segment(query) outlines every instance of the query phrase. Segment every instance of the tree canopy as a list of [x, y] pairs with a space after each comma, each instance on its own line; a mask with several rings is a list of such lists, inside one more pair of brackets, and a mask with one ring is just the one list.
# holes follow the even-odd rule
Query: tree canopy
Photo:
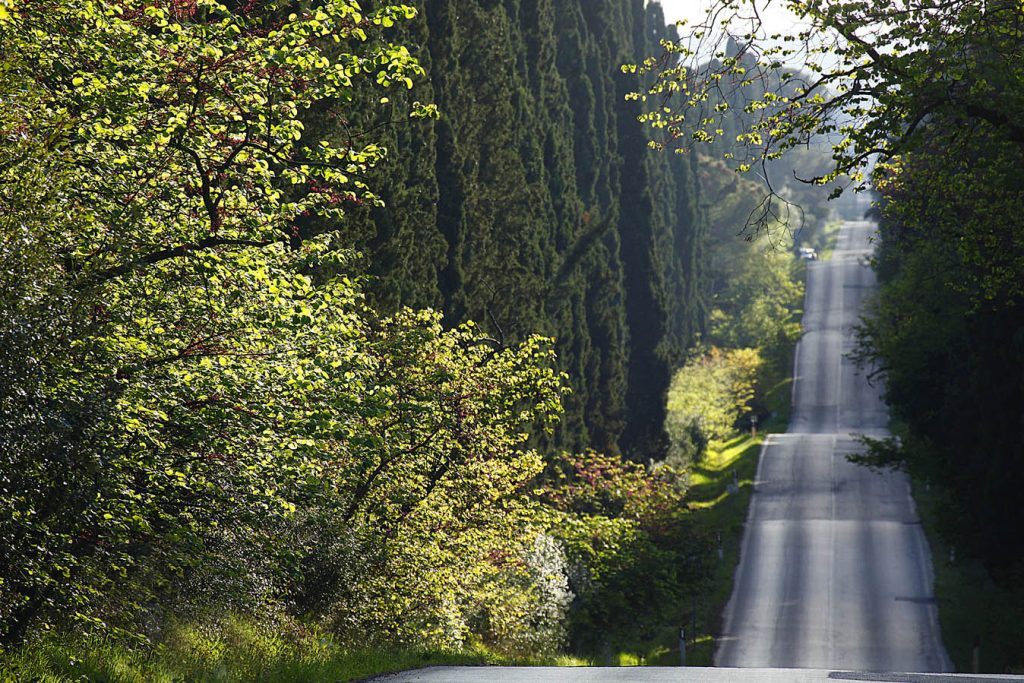
[[823, 185], [846, 177], [856, 191], [866, 188], [865, 167], [874, 160], [884, 163], [927, 144], [931, 121], [941, 120], [947, 128], [946, 143], [955, 149], [970, 145], [979, 125], [993, 128], [1016, 146], [1024, 143], [1024, 126], [1011, 112], [1019, 108], [1019, 87], [1024, 77], [1024, 21], [1019, 1], [979, 2], [968, 0], [905, 0], [884, 4], [845, 0], [788, 0], [785, 4], [802, 22], [793, 33], [769, 33], [762, 24], [756, 0], [720, 0], [712, 3], [704, 20], [683, 28], [680, 41], [662, 41], [663, 53], [630, 68], [655, 75], [653, 85], [635, 96], [653, 103], [645, 119], [663, 134], [657, 144], [685, 147], [715, 142], [728, 133], [727, 119], [745, 115], [748, 122], [725, 154], [741, 172], [757, 167], [766, 178], [765, 165], [788, 150], [824, 137], [832, 146], [833, 167], [825, 171], [812, 170], [804, 180]]

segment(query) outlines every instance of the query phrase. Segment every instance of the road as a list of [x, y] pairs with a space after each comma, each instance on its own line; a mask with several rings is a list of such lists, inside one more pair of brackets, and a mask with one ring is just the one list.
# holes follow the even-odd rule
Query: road
[[738, 568], [715, 661], [721, 667], [769, 667], [922, 672], [949, 671], [952, 667], [939, 636], [930, 554], [904, 474], [875, 472], [847, 461], [847, 455], [861, 448], [853, 434], [885, 435], [888, 416], [877, 385], [872, 386], [846, 355], [853, 347], [853, 330], [866, 298], [876, 285], [868, 263], [874, 226], [865, 222], [845, 223], [831, 261], [809, 262], [802, 338], [796, 351], [792, 418], [788, 433], [770, 436], [761, 455]]
[[874, 673], [802, 669], [748, 669], [661, 667], [488, 667], [431, 667], [373, 678], [374, 683], [826, 683], [849, 682], [874, 683], [1022, 683], [1023, 676], [928, 673]]

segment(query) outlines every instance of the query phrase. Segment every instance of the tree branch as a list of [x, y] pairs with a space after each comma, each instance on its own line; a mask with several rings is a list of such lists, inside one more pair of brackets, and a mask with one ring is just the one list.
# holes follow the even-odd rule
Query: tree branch
[[265, 247], [278, 242], [284, 242], [286, 239], [274, 240], [252, 240], [209, 237], [196, 242], [186, 243], [152, 252], [129, 262], [99, 271], [87, 280], [82, 288], [97, 285], [123, 276], [145, 267], [167, 260], [181, 257], [192, 251], [207, 249], [223, 246]]

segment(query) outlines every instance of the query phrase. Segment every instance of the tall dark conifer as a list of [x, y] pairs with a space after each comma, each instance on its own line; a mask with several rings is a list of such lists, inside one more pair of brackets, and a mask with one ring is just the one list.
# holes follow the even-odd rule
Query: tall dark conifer
[[425, 0], [411, 43], [426, 45], [421, 55], [429, 69], [429, 94], [443, 114], [419, 139], [415, 128], [399, 127], [394, 139], [396, 161], [388, 170], [387, 209], [366, 213], [371, 226], [357, 231], [376, 281], [375, 293], [382, 306], [437, 304], [443, 306], [449, 324], [472, 318], [509, 341], [533, 332], [556, 336], [560, 360], [573, 390], [553, 445], [625, 453], [637, 458], [658, 457], [665, 447], [662, 432], [665, 393], [671, 372], [704, 327], [703, 285], [700, 258], [704, 235], [693, 158], [652, 152], [636, 116], [639, 110], [622, 97], [638, 85], [618, 67], [656, 50], [658, 38], [669, 36], [660, 9], [641, 0]]

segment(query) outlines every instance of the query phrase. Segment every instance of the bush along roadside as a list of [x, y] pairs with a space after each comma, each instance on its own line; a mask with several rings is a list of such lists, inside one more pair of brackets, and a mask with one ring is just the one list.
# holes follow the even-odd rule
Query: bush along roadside
[[[730, 594], [764, 433], [786, 430], [791, 407], [792, 361], [799, 332], [800, 264], [786, 254], [767, 254], [752, 267], [769, 265], [768, 285], [726, 294], [731, 311], [719, 311], [713, 341], [747, 343], [751, 346], [710, 346], [699, 350], [675, 373], [667, 398], [666, 432], [670, 446], [666, 460], [641, 464], [591, 453], [564, 456], [548, 468], [540, 499], [556, 515], [549, 532], [565, 547], [570, 587], [575, 596], [569, 611], [569, 651], [581, 653], [602, 665], [680, 665], [680, 635], [684, 636], [686, 665], [711, 666], [722, 615]], [[747, 326], [736, 323], [733, 317], [759, 313], [764, 316]]]
[[943, 641], [957, 672], [1024, 673], [1024, 630], [1020, 627], [1024, 616], [1024, 577], [1000, 582], [995, 581], [980, 559], [970, 556], [943, 532], [944, 518], [956, 507], [952, 496], [941, 487], [915, 479], [913, 483], [913, 494], [931, 552], [935, 580], [934, 589]]

